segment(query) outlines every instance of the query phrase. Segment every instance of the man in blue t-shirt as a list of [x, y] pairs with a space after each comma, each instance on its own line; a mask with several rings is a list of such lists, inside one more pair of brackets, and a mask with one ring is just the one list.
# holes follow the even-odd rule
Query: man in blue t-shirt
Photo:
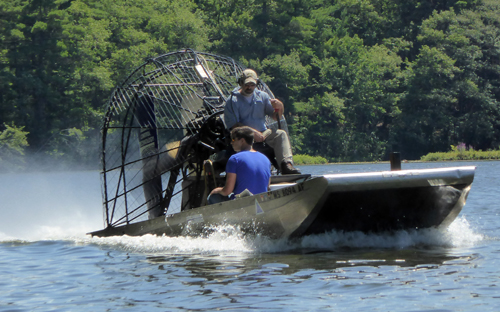
[[[231, 132], [232, 143], [233, 148], [237, 153], [230, 157], [226, 166], [226, 183], [224, 187], [218, 187], [212, 190], [208, 199], [208, 203], [212, 204], [234, 198], [234, 196], [240, 194], [246, 189], [253, 194], [257, 194], [269, 191], [271, 172], [271, 164], [268, 158], [264, 155], [256, 151], [252, 148], [254, 137], [254, 131], [249, 127], [245, 126], [234, 128]], [[231, 194], [234, 194], [229, 198], [227, 197]]]

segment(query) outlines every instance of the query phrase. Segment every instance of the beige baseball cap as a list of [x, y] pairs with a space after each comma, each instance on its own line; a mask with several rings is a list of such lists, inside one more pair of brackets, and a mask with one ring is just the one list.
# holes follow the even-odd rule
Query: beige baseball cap
[[240, 81], [242, 81], [244, 85], [245, 84], [251, 82], [257, 84], [258, 80], [258, 77], [255, 71], [251, 69], [245, 69], [240, 76]]

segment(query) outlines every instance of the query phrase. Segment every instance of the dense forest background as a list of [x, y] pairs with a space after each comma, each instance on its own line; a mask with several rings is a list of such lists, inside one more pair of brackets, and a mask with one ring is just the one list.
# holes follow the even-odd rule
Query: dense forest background
[[72, 161], [81, 167], [98, 168], [99, 132], [104, 110], [113, 89], [147, 58], [188, 47], [196, 50], [229, 56], [256, 70], [277, 96], [284, 101], [295, 153], [322, 156], [331, 161], [363, 161], [386, 160], [390, 151], [399, 151], [404, 159], [418, 159], [429, 152], [446, 151], [459, 142], [477, 150], [498, 149], [500, 141], [500, 0], [490, 0], [232, 0], [0, 0], [0, 168], [23, 167], [56, 159], [59, 164]]

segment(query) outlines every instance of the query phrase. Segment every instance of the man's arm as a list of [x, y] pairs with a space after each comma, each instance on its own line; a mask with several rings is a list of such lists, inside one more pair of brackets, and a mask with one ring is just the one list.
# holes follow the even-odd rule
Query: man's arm
[[231, 129], [235, 127], [238, 122], [239, 124], [238, 118], [233, 106], [232, 95], [230, 95], [224, 106], [224, 122], [227, 128], [227, 129]]
[[[264, 138], [263, 133], [253, 128], [249, 127], [250, 128], [253, 130], [254, 134], [254, 141], [255, 143], [262, 142], [266, 139]], [[228, 130], [231, 130], [238, 127], [244, 126], [245, 125], [241, 123], [237, 123]]]
[[224, 187], [218, 187], [212, 190], [210, 194], [210, 195], [218, 193], [224, 196], [228, 196], [229, 195], [233, 192], [236, 180], [236, 173], [227, 173], [226, 178], [226, 182]]
[[252, 129], [254, 132], [254, 142], [257, 143], [262, 142], [266, 139], [265, 138], [262, 133], [262, 132], [259, 131], [252, 128]]

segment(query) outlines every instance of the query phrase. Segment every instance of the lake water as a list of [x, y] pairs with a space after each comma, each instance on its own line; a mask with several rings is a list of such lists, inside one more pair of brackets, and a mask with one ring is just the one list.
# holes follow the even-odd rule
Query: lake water
[[[332, 233], [308, 237], [295, 241], [271, 240], [261, 237], [250, 239], [230, 228], [222, 228], [208, 238], [129, 237], [91, 238], [84, 233], [103, 228], [99, 173], [93, 172], [0, 175], [0, 311], [256, 311], [498, 311], [500, 304], [500, 227], [499, 207], [500, 162], [420, 163], [402, 164], [403, 169], [477, 165], [476, 176], [466, 205], [457, 219], [448, 229], [413, 232], [399, 232], [392, 235], [366, 235], [359, 233]], [[332, 173], [388, 170], [389, 164], [301, 166], [303, 173]]]

